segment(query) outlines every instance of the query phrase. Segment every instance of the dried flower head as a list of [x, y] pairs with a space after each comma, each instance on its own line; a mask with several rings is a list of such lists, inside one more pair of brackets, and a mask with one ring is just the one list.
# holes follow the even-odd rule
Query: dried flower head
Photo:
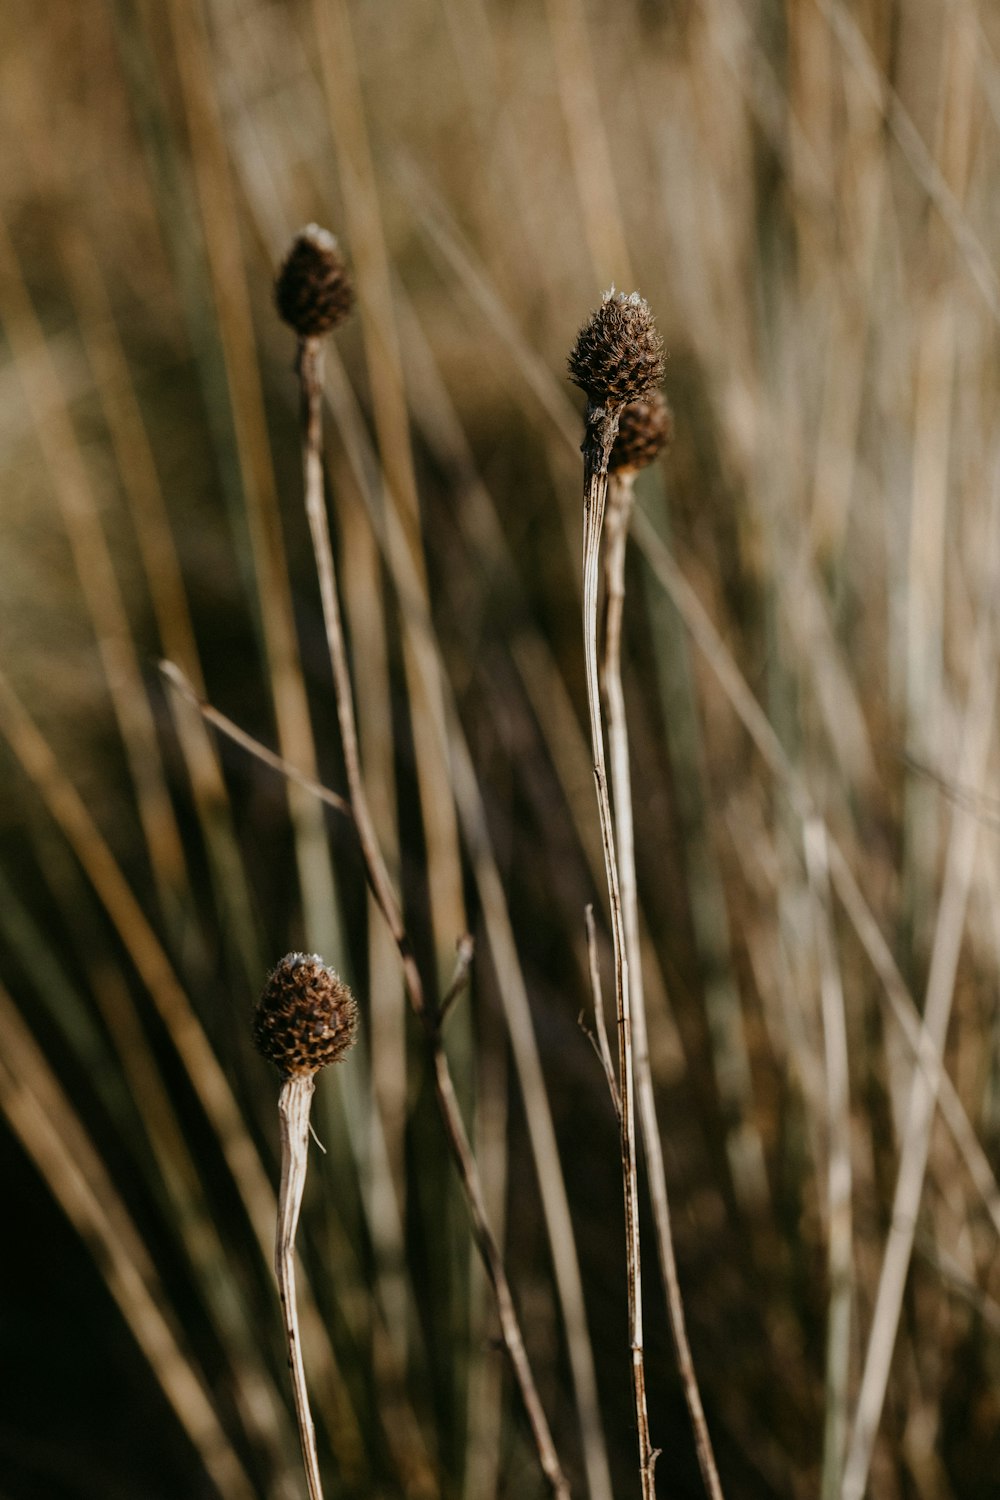
[[610, 472], [633, 472], [650, 465], [673, 439], [674, 427], [673, 415], [666, 399], [660, 391], [656, 390], [643, 400], [631, 402], [624, 408], [620, 418], [618, 431], [608, 465]]
[[342, 1057], [357, 1039], [358, 1006], [347, 984], [316, 955], [293, 953], [286, 955], [270, 974], [254, 1015], [253, 1034], [257, 1049], [277, 1066], [286, 1077], [309, 1075]]
[[275, 281], [275, 302], [281, 316], [302, 338], [326, 335], [345, 319], [353, 306], [355, 293], [336, 238], [329, 232], [312, 223], [297, 234]]
[[661, 383], [664, 372], [663, 346], [648, 305], [638, 293], [619, 294], [612, 287], [581, 331], [568, 362], [569, 376], [586, 394], [592, 405], [614, 407], [647, 398]]

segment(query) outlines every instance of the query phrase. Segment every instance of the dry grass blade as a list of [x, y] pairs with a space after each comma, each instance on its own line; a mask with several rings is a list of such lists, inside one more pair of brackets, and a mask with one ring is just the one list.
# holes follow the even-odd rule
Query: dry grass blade
[[[98, 386], [112, 444], [134, 524], [162, 652], [179, 663], [200, 694], [204, 689], [199, 653], [184, 580], [150, 438], [115, 319], [108, 288], [94, 244], [75, 226], [67, 226], [62, 235], [62, 249], [78, 314], [81, 336]], [[225, 918], [223, 924], [227, 938], [234, 942], [248, 982], [255, 983], [261, 967], [248, 884], [237, 845], [226, 787], [201, 717], [184, 713], [175, 720], [205, 843], [212, 863], [215, 894]]]
[[[238, 452], [268, 671], [281, 754], [309, 775], [316, 775], [316, 752], [296, 637], [294, 617], [247, 282], [239, 234], [239, 212], [212, 69], [211, 55], [201, 0], [171, 0], [168, 10], [192, 151], [193, 168]], [[310, 946], [338, 954], [343, 947], [336, 887], [320, 808], [292, 781], [288, 789], [307, 939]]]
[[[355, 268], [364, 293], [358, 304], [365, 343], [379, 456], [388, 496], [401, 521], [393, 543], [404, 548], [422, 598], [428, 599], [428, 582], [420, 529], [420, 512], [387, 250], [358, 71], [351, 20], [346, 0], [324, 0], [311, 6], [334, 147], [338, 155], [345, 192], [345, 209]], [[427, 873], [441, 984], [455, 935], [466, 928], [457, 822], [445, 762], [438, 749], [446, 712], [437, 676], [422, 665], [418, 654], [430, 648], [418, 637], [404, 637], [404, 663], [410, 700], [421, 811], [427, 845]]]
[[[911, 1052], [930, 1086], [941, 1096], [943, 1114], [998, 1234], [1000, 1230], [1000, 1187], [962, 1103], [921, 1027], [920, 1014], [876, 919], [836, 839], [827, 831], [832, 883], [884, 987], [885, 1000]], [[701, 602], [675, 560], [642, 514], [637, 512], [632, 526], [654, 574], [667, 592], [733, 708], [803, 822], [815, 814], [808, 791], [785, 752], [778, 737]]]
[[[861, 1500], [866, 1490], [895, 1344], [923, 1189], [938, 1095], [937, 1076], [914, 1068], [895, 1190], [891, 1226], [881, 1272], [842, 1485], [843, 1500]], [[979, 830], [975, 816], [956, 808], [953, 819], [921, 1029], [936, 1059], [941, 1060], [951, 1012], [959, 953], [965, 925]], [[979, 633], [977, 659], [968, 694], [959, 781], [978, 786], [984, 778], [992, 734], [998, 687], [994, 612], [986, 608]]]
[[163, 1310], [167, 1300], [152, 1261], [101, 1160], [6, 991], [0, 988], [0, 1008], [5, 1040], [0, 1066], [0, 1108], [67, 1216], [93, 1250], [110, 1291], [178, 1419], [193, 1444], [219, 1496], [233, 1500], [252, 1500], [257, 1493], [222, 1425], [201, 1377], [182, 1348]]
[[5, 225], [0, 219], [0, 315], [15, 360], [70, 543], [77, 575], [94, 631], [110, 695], [134, 783], [139, 816], [164, 911], [172, 922], [177, 923], [188, 883], [184, 849], [167, 788], [152, 715], [125, 606], [84, 461], [49, 348], [32, 305]]

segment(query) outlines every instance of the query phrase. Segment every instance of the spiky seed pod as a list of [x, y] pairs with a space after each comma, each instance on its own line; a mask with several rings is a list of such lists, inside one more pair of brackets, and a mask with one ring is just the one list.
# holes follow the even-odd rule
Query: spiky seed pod
[[341, 1058], [357, 1039], [358, 1008], [350, 988], [316, 955], [292, 953], [283, 957], [269, 976], [254, 1015], [253, 1034], [256, 1047], [287, 1077], [306, 1076]]
[[664, 374], [663, 346], [648, 305], [638, 293], [619, 294], [612, 287], [581, 331], [568, 363], [570, 377], [586, 394], [592, 405], [613, 408], [644, 399], [659, 386]]
[[336, 239], [331, 233], [311, 223], [297, 234], [275, 280], [275, 302], [281, 317], [302, 337], [320, 337], [329, 333], [348, 316], [354, 302], [353, 286]]
[[674, 427], [673, 413], [661, 391], [653, 391], [645, 400], [628, 403], [621, 414], [618, 431], [609, 462], [609, 472], [634, 472], [650, 465], [673, 439]]

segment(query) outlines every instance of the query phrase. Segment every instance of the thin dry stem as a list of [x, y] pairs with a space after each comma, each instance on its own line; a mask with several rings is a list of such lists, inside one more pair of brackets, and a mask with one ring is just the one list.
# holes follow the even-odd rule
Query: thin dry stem
[[628, 954], [635, 1088], [654, 1219], [658, 1254], [677, 1358], [705, 1488], [712, 1500], [722, 1500], [722, 1491], [688, 1338], [673, 1241], [664, 1162], [657, 1119], [649, 1048], [641, 956], [638, 897], [635, 862], [628, 730], [621, 674], [621, 632], [625, 595], [625, 550], [634, 497], [634, 475], [627, 472], [611, 476], [609, 483], [605, 564], [606, 608], [603, 672], [608, 711], [608, 734], [626, 949]]
[[589, 971], [595, 1019], [596, 1037], [591, 1038], [606, 1077], [613, 1106], [619, 1122], [621, 1118], [621, 1101], [608, 1038], [597, 944], [596, 927], [592, 904], [588, 904], [585, 910]]
[[196, 707], [202, 717], [220, 733], [245, 750], [252, 756], [286, 779], [301, 787], [321, 801], [353, 820], [353, 812], [348, 801], [322, 784], [314, 777], [304, 772], [261, 743], [201, 696], [175, 661], [161, 660], [158, 665], [162, 675], [186, 700]]
[[567, 1500], [570, 1493], [533, 1377], [500, 1249], [489, 1223], [481, 1180], [462, 1117], [439, 1025], [440, 1008], [429, 1007], [423, 982], [407, 936], [401, 911], [374, 828], [361, 769], [350, 672], [345, 643], [323, 489], [322, 452], [322, 347], [316, 339], [301, 340], [299, 367], [303, 398], [305, 499], [315, 551], [351, 807], [369, 883], [398, 948], [410, 1005], [423, 1027], [431, 1056], [437, 1101], [470, 1216], [474, 1238], [495, 1295], [502, 1336], [529, 1421], [541, 1466], [554, 1496]]
[[617, 431], [621, 408], [588, 406], [584, 446], [583, 623], [588, 698], [595, 781], [609, 894], [615, 966], [615, 989], [619, 1052], [620, 1138], [625, 1206], [628, 1301], [633, 1386], [643, 1498], [653, 1500], [655, 1455], [650, 1440], [645, 1385], [635, 1126], [633, 1090], [632, 1029], [629, 992], [629, 967], [625, 941], [618, 870], [607, 784], [607, 775], [598, 674], [597, 615], [601, 536], [608, 485], [608, 461]]
[[315, 1084], [313, 1075], [289, 1077], [283, 1085], [279, 1099], [281, 1155], [281, 1175], [278, 1201], [275, 1246], [275, 1267], [284, 1321], [295, 1408], [310, 1500], [323, 1500], [314, 1428], [310, 1410], [301, 1346], [297, 1306], [294, 1258], [295, 1235], [303, 1196], [307, 1168], [310, 1110]]
[[803, 838], [809, 881], [814, 900], [816, 937], [819, 954], [827, 1120], [827, 1165], [828, 1265], [830, 1295], [827, 1324], [825, 1432], [821, 1487], [821, 1500], [840, 1500], [846, 1445], [854, 1279], [852, 1220], [852, 1180], [848, 1045], [843, 987], [834, 944], [828, 844], [824, 825], [818, 818], [812, 818], [804, 825]]

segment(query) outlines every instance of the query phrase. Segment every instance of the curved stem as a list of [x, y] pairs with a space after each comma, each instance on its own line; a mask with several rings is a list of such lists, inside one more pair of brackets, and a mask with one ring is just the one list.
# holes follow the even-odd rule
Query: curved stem
[[285, 1079], [279, 1098], [281, 1169], [275, 1248], [275, 1268], [284, 1321], [295, 1408], [310, 1500], [323, 1500], [314, 1429], [309, 1404], [301, 1347], [296, 1299], [294, 1252], [295, 1237], [306, 1177], [311, 1103], [315, 1079], [310, 1075]]
[[653, 1500], [655, 1489], [653, 1473], [656, 1457], [650, 1442], [645, 1383], [634, 1102], [633, 1091], [632, 1028], [628, 968], [619, 879], [608, 790], [598, 672], [597, 615], [600, 566], [600, 546], [608, 484], [608, 461], [617, 431], [621, 408], [589, 407], [587, 414], [587, 435], [584, 443], [583, 620], [587, 686], [595, 781], [610, 904], [615, 967], [615, 991], [619, 1051], [620, 1137], [625, 1206], [628, 1303], [633, 1387], [643, 1500]]
[[608, 711], [608, 733], [626, 948], [628, 953], [635, 1086], [661, 1272], [681, 1379], [693, 1429], [704, 1485], [711, 1500], [724, 1500], [688, 1338], [673, 1241], [664, 1163], [656, 1113], [646, 1019], [639, 932], [628, 734], [621, 674], [621, 633], [625, 594], [625, 551], [634, 495], [632, 474], [610, 478], [607, 509], [605, 570], [606, 604], [603, 675]]

